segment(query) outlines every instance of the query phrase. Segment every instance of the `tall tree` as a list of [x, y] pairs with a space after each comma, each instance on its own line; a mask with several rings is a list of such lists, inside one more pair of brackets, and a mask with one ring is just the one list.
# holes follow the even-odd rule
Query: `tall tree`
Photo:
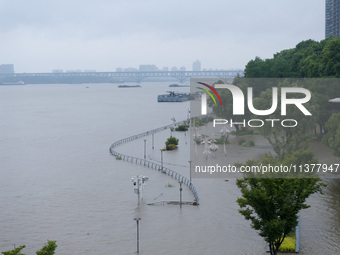
[[291, 232], [298, 224], [297, 218], [300, 210], [311, 207], [304, 202], [310, 195], [317, 192], [321, 192], [322, 185], [319, 178], [298, 178], [294, 179], [290, 178], [246, 178], [237, 180], [237, 185], [240, 189], [243, 197], [236, 200], [241, 208], [239, 211], [246, 219], [251, 221], [251, 225], [254, 229], [259, 231], [260, 236], [262, 236], [269, 245], [271, 255], [276, 255], [287, 234]]
[[336, 156], [340, 156], [340, 113], [336, 114], [332, 114], [331, 116], [325, 125], [326, 131], [327, 129], [327, 133], [323, 138], [323, 142], [327, 145], [332, 148], [334, 153]]

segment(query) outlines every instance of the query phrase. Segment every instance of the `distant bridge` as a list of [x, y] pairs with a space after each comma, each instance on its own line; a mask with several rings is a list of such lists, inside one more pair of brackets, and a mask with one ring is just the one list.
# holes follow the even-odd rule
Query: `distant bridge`
[[223, 79], [232, 78], [238, 76], [243, 76], [243, 70], [226, 70], [224, 71], [168, 71], [122, 72], [73, 72], [51, 73], [24, 73], [4, 74], [0, 74], [0, 83], [13, 83], [22, 81], [26, 83], [96, 83], [129, 82], [135, 82], [139, 83], [143, 81], [169, 81], [174, 80], [179, 82], [183, 82], [192, 78], [214, 78], [214, 77]]

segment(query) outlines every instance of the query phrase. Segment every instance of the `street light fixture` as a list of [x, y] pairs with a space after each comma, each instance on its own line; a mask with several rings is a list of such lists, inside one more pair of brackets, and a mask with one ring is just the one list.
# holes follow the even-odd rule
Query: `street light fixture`
[[149, 180], [149, 177], [140, 175], [135, 176], [137, 177], [132, 177], [131, 180], [133, 184], [134, 187], [135, 185], [134, 191], [138, 196], [138, 206], [140, 203], [140, 199], [143, 198], [143, 192], [145, 183]]

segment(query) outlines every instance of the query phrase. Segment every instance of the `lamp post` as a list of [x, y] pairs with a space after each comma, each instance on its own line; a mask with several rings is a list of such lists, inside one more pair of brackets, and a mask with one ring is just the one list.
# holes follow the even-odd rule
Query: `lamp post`
[[182, 208], [182, 181], [179, 182], [180, 186], [180, 190], [179, 188], [180, 192], [180, 208]]
[[188, 161], [190, 166], [189, 167], [189, 173], [190, 175], [189, 174], [190, 178], [189, 176], [190, 182], [191, 184], [191, 165], [192, 161], [190, 161], [192, 160]]
[[134, 218], [135, 222], [136, 220], [137, 226], [137, 253], [139, 253], [139, 221], [142, 219], [140, 218]]
[[161, 170], [163, 173], [163, 149], [160, 149], [161, 153]]
[[154, 149], [154, 133], [152, 133], [152, 149]]
[[144, 159], [146, 159], [146, 141], [148, 140], [144, 139]]

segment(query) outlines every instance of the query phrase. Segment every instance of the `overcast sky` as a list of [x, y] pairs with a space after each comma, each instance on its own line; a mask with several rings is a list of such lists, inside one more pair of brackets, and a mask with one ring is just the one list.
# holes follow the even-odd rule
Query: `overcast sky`
[[98, 71], [115, 71], [116, 67], [137, 67], [141, 64], [154, 64], [160, 67], [185, 66], [188, 70], [192, 70], [192, 64], [197, 58], [202, 62], [202, 68], [216, 68], [221, 69], [244, 68], [248, 61], [256, 56], [269, 59], [274, 53], [293, 47], [302, 40], [312, 39], [318, 41], [324, 39], [325, 0], [211, 0], [207, 1], [193, 0], [29, 0], [0, 0], [0, 64], [14, 64], [16, 72], [50, 72], [54, 69], [94, 69]]

